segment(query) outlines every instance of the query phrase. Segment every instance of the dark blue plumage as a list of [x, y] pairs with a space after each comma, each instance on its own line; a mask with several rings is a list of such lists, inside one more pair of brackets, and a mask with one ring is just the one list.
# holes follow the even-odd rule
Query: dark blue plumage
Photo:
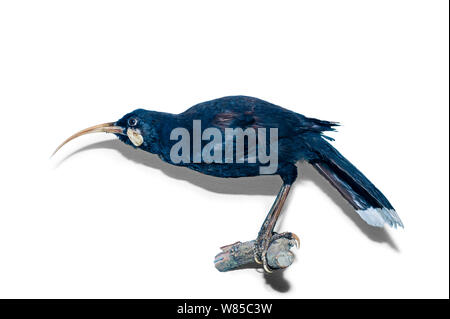
[[[177, 127], [185, 127], [191, 133], [193, 120], [200, 120], [203, 128], [214, 127], [224, 132], [225, 128], [268, 128], [278, 128], [279, 158], [279, 172], [283, 179], [296, 180], [288, 175], [293, 173], [286, 167], [293, 167], [298, 160], [314, 160], [318, 155], [306, 144], [306, 140], [316, 137], [321, 138], [324, 131], [333, 131], [335, 123], [309, 118], [259, 99], [245, 96], [233, 96], [218, 99], [198, 104], [179, 114], [162, 113], [138, 109], [126, 115], [115, 124], [125, 127], [129, 118], [141, 119], [141, 128], [144, 138], [144, 142], [141, 148], [152, 153], [158, 154], [165, 161], [174, 165], [170, 158], [170, 149], [177, 141], [171, 141], [169, 137], [172, 130]], [[206, 174], [222, 177], [238, 177], [259, 175], [259, 164], [238, 165], [234, 164], [197, 164], [193, 163], [187, 164], [180, 163], [175, 165], [182, 165]], [[118, 134], [119, 138], [128, 145], [133, 145], [126, 136]], [[208, 142], [203, 141], [202, 147]]]

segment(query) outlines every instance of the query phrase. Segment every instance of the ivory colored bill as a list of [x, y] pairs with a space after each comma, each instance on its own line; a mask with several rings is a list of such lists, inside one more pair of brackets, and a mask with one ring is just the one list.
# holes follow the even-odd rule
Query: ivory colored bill
[[57, 149], [53, 152], [52, 156], [67, 143], [72, 140], [80, 136], [87, 134], [100, 132], [113, 133], [118, 133], [123, 134], [123, 128], [119, 126], [115, 126], [113, 121], [108, 123], [106, 123], [93, 126], [80, 131], [74, 134], [68, 138], [56, 148]]

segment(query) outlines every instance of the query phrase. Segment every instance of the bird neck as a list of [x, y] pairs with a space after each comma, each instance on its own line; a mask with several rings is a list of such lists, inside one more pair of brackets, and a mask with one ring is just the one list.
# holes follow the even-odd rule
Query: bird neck
[[168, 113], [153, 111], [146, 111], [145, 116], [145, 124], [143, 128], [143, 135], [145, 143], [143, 144], [141, 148], [146, 151], [152, 153], [160, 155], [162, 151], [163, 145], [165, 144], [164, 140], [170, 136], [170, 131], [176, 126], [176, 115]]

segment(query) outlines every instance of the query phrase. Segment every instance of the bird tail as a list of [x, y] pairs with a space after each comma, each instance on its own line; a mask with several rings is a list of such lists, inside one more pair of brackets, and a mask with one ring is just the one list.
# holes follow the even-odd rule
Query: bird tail
[[378, 227], [382, 227], [386, 223], [395, 228], [398, 226], [404, 227], [402, 222], [393, 207], [382, 193], [354, 166], [331, 145], [326, 141], [321, 138], [314, 146], [315, 151], [319, 153], [318, 159], [310, 161], [314, 168], [331, 183], [354, 208], [361, 218], [370, 225]]

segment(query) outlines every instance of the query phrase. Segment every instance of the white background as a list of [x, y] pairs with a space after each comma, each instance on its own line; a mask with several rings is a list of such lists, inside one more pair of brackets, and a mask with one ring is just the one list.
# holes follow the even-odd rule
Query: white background
[[[0, 297], [108, 297], [127, 298], [173, 297], [184, 298], [205, 297], [344, 298], [449, 297], [448, 62], [448, 1], [187, 1], [0, 1], [0, 98], [2, 138], [0, 176]], [[231, 180], [213, 178], [162, 163], [157, 157], [131, 149], [106, 134], [87, 135], [65, 146], [55, 157], [49, 158], [54, 149], [64, 138], [88, 126], [113, 120], [138, 107], [177, 113], [201, 101], [236, 94], [255, 96], [312, 117], [342, 122], [334, 145], [357, 166], [387, 195], [405, 224], [405, 230], [377, 229], [366, 225], [339, 196], [309, 165], [300, 165], [299, 177], [278, 228], [297, 233], [303, 242], [293, 266], [269, 277], [252, 268], [221, 274], [212, 265], [221, 245], [254, 238], [281, 184], [278, 176]]]

